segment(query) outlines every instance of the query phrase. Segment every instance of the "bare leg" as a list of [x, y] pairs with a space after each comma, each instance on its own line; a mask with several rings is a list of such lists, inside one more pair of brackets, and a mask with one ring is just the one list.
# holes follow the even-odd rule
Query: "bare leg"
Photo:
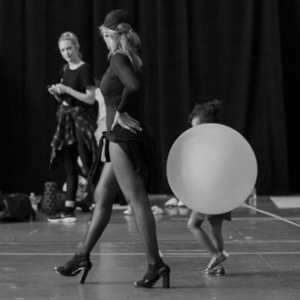
[[111, 163], [105, 163], [100, 179], [95, 190], [95, 206], [91, 222], [87, 232], [83, 243], [77, 252], [77, 254], [82, 255], [89, 255], [95, 245], [101, 236], [109, 222], [111, 216], [113, 203], [116, 196], [116, 192], [118, 191], [118, 186]]
[[219, 256], [219, 252], [214, 245], [207, 234], [201, 227], [203, 221], [198, 219], [190, 218], [187, 225], [188, 229], [189, 229], [196, 240], [206, 248], [206, 250], [208, 250], [212, 257], [216, 258]]
[[212, 239], [216, 248], [219, 252], [219, 253], [223, 253], [224, 247], [224, 242], [222, 233], [222, 229], [223, 219], [219, 218], [215, 218], [209, 222]]
[[155, 221], [148, 199], [143, 180], [135, 172], [132, 165], [127, 156], [118, 144], [110, 143], [110, 154], [113, 167], [117, 180], [126, 200], [130, 205], [134, 213], [135, 218], [138, 230], [147, 255], [149, 265], [155, 264], [161, 261], [159, 254], [157, 242]]

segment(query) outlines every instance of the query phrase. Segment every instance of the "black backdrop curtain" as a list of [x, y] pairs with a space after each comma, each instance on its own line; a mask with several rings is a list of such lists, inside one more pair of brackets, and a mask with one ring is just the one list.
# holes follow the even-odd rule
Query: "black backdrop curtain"
[[160, 166], [154, 192], [170, 192], [165, 172], [168, 153], [173, 143], [182, 132], [189, 128], [187, 118], [195, 103], [202, 103], [216, 98], [222, 100], [225, 106], [222, 117], [223, 123], [235, 129], [245, 136], [252, 146], [257, 156], [259, 171], [257, 186], [259, 194], [284, 194], [300, 192], [299, 177], [300, 163], [299, 154], [299, 72], [300, 58], [299, 53], [300, 5], [297, 0], [282, 1], [276, 0], [153, 0], [126, 0], [0, 0], [0, 80], [1, 84], [0, 187], [1, 192], [42, 192], [45, 181], [56, 181], [62, 184], [64, 179], [63, 169], [49, 172], [50, 143], [56, 126], [55, 114], [58, 104], [47, 92], [46, 85], [59, 82], [58, 72], [63, 62], [58, 50], [57, 39], [63, 31], [72, 31], [78, 36], [84, 60], [92, 64], [96, 78], [100, 79], [108, 65], [106, 48], [98, 33], [98, 26], [102, 24], [104, 17], [110, 10], [120, 8], [126, 9], [134, 16], [136, 29], [142, 38], [142, 57], [147, 70], [148, 83], [146, 94], [145, 112], [156, 140]]

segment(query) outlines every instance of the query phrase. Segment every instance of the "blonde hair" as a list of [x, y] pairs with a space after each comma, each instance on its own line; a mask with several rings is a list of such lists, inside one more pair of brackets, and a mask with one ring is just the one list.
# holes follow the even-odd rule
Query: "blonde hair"
[[74, 33], [70, 32], [64, 32], [66, 33], [62, 33], [58, 41], [58, 44], [62, 41], [68, 40], [72, 42], [76, 49], [77, 49], [79, 58], [82, 59], [83, 57], [81, 53], [79, 52], [80, 46], [77, 36]]
[[138, 49], [139, 49], [141, 44], [139, 35], [135, 32], [133, 30], [130, 24], [126, 23], [122, 23], [117, 26], [116, 30], [112, 30], [104, 26], [105, 25], [100, 26], [100, 33], [103, 37], [106, 33], [110, 35], [117, 44], [117, 48], [114, 50], [110, 49], [108, 56], [109, 60], [116, 52], [120, 52], [128, 57], [134, 70], [136, 71], [141, 69], [142, 65], [142, 61], [138, 53]]

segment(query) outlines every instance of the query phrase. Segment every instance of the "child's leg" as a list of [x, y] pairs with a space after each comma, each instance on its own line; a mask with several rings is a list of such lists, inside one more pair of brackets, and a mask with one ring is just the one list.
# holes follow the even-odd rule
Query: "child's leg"
[[223, 253], [224, 247], [224, 242], [222, 233], [222, 229], [223, 219], [221, 218], [213, 217], [209, 222], [212, 239], [216, 249], [217, 249], [219, 254], [222, 253]]
[[214, 245], [207, 234], [206, 233], [201, 227], [203, 220], [196, 219], [191, 216], [187, 224], [188, 229], [189, 229], [196, 240], [205, 247], [207, 251], [211, 254], [211, 256], [215, 258], [219, 256], [219, 252]]

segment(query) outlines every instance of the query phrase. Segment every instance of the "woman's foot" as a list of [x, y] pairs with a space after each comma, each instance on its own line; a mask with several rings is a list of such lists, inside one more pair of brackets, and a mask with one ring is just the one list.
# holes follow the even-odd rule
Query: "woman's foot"
[[149, 265], [148, 271], [146, 273], [143, 279], [133, 283], [137, 287], [152, 288], [161, 277], [163, 278], [163, 288], [169, 288], [170, 286], [170, 270], [169, 266], [163, 263], [163, 261], [161, 261], [155, 265]]
[[58, 213], [57, 215], [50, 217], [47, 219], [49, 222], [56, 223], [62, 222], [63, 223], [72, 223], [77, 221], [77, 219], [73, 211], [69, 213]]
[[88, 273], [91, 269], [92, 268], [92, 264], [90, 261], [89, 255], [87, 256], [83, 256], [75, 254], [75, 256], [68, 262], [63, 266], [58, 267], [54, 267], [55, 272], [56, 272], [64, 276], [72, 277], [77, 275], [78, 274], [82, 271], [84, 271], [82, 277], [80, 281], [80, 283], [84, 284], [86, 278]]

